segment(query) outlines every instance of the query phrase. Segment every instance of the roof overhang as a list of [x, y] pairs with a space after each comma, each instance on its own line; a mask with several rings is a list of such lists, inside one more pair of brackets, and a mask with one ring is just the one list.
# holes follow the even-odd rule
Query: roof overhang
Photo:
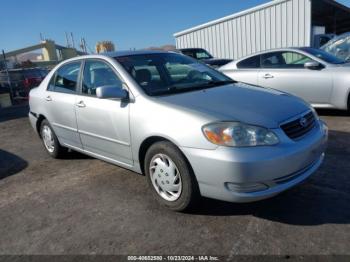
[[341, 34], [350, 31], [350, 8], [335, 1], [331, 0], [312, 0], [312, 21], [313, 25], [321, 25], [326, 27], [326, 33], [330, 33]]

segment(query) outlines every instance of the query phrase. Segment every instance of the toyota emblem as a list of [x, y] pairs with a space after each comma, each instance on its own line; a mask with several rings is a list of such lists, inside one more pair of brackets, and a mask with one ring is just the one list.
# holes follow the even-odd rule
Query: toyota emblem
[[308, 122], [306, 118], [304, 117], [302, 117], [299, 122], [302, 127], [306, 127], [307, 126], [307, 122]]

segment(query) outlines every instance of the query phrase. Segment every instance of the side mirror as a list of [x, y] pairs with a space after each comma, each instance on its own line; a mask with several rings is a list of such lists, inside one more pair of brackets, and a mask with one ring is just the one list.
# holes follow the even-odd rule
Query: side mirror
[[96, 96], [101, 99], [114, 98], [114, 99], [125, 100], [129, 98], [129, 94], [126, 90], [119, 86], [109, 85], [111, 86], [103, 86], [96, 88]]
[[306, 62], [304, 65], [305, 68], [307, 69], [314, 70], [318, 70], [323, 68], [323, 66], [319, 63], [315, 61], [309, 61], [311, 62]]

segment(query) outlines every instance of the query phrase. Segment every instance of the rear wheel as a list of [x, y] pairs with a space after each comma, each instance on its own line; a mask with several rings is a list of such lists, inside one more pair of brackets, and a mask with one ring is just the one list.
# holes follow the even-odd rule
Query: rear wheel
[[170, 142], [157, 142], [148, 149], [145, 159], [145, 171], [149, 184], [154, 196], [160, 204], [172, 210], [179, 211], [183, 211], [194, 206], [199, 197], [198, 185], [191, 168], [179, 149]]
[[45, 119], [41, 122], [40, 131], [41, 138], [42, 140], [45, 148], [49, 155], [54, 158], [59, 158], [63, 156], [67, 151], [67, 148], [61, 146], [51, 126], [48, 121]]

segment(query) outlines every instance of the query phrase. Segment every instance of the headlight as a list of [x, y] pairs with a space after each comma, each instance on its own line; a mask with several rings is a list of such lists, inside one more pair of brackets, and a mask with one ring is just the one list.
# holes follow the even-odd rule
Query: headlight
[[211, 142], [215, 144], [224, 146], [241, 147], [257, 146], [268, 145], [276, 145], [279, 141], [278, 137], [270, 130], [262, 127], [244, 124], [239, 122], [220, 122], [218, 123], [214, 123], [203, 126], [203, 132], [206, 138]]

